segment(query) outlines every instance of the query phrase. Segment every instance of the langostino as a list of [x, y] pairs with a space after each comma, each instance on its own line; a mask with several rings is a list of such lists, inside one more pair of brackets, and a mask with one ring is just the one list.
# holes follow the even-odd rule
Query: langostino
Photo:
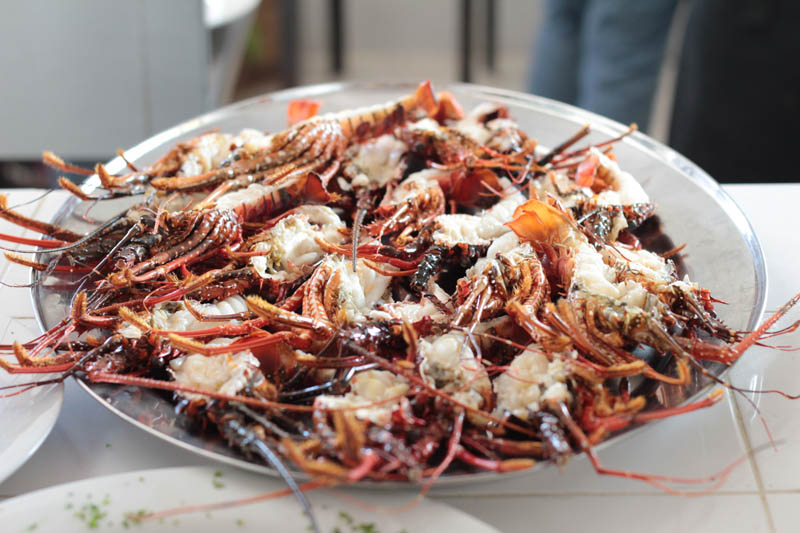
[[[445, 472], [521, 470], [543, 460], [561, 464], [575, 453], [588, 452], [598, 472], [641, 479], [656, 484], [686, 481], [605, 469], [595, 458], [592, 446], [628, 426], [712, 405], [719, 393], [675, 409], [647, 409], [647, 398], [629, 386], [634, 376], [680, 388], [704, 371], [703, 360], [732, 365], [747, 349], [770, 335], [768, 330], [795, 302], [797, 297], [753, 332], [732, 331], [717, 318], [710, 293], [686, 278], [679, 278], [672, 260], [642, 248], [635, 229], [655, 213], [655, 206], [638, 182], [617, 163], [612, 142], [576, 148], [586, 128], [545, 155], [500, 104], [483, 104], [467, 115], [450, 94], [435, 96], [426, 82], [410, 96], [381, 106], [312, 116], [318, 105], [290, 105], [293, 126], [282, 132], [207, 133], [178, 145], [152, 166], [112, 177], [101, 164], [86, 172], [47, 152], [45, 162], [66, 172], [97, 173], [103, 187], [91, 196], [65, 182], [65, 188], [87, 201], [141, 194], [141, 201], [87, 235], [27, 218], [0, 202], [0, 217], [44, 235], [42, 239], [0, 238], [48, 251], [41, 263], [11, 254], [8, 258], [52, 274], [81, 273], [67, 317], [35, 340], [3, 347], [17, 362], [0, 361], [9, 373], [47, 373], [172, 391], [181, 415], [199, 419], [250, 458], [278, 468], [299, 495], [288, 469], [300, 470], [326, 483], [372, 480], [420, 480], [426, 488]], [[643, 346], [672, 363], [668, 372], [636, 355]]]

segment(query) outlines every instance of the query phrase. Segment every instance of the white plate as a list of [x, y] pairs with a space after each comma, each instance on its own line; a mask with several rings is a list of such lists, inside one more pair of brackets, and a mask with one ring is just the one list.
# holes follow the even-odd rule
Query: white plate
[[[309, 522], [292, 496], [218, 510], [182, 514], [164, 518], [135, 522], [128, 516], [146, 512], [161, 511], [187, 505], [219, 503], [285, 489], [279, 481], [258, 475], [227, 468], [184, 467], [141, 471], [84, 480], [38, 491], [2, 502], [0, 506], [0, 528], [4, 533], [27, 532], [73, 532], [126, 530], [126, 526], [136, 532], [166, 531], [309, 532]], [[393, 493], [320, 489], [307, 492], [322, 532], [369, 532], [382, 533], [450, 531], [489, 533], [497, 530], [464, 513], [439, 502], [424, 499], [410, 509], [397, 509], [414, 499], [415, 491]]]
[[[39, 447], [54, 426], [63, 402], [63, 384], [54, 384], [35, 388], [18, 395], [7, 398], [0, 398], [0, 483], [22, 466]], [[43, 379], [47, 379], [51, 375], [9, 375], [0, 369], [0, 387]], [[7, 394], [12, 390], [0, 390], [0, 395]]]
[[[20, 395], [4, 398], [0, 397], [0, 484], [26, 462], [40, 446], [53, 427], [61, 409], [63, 398], [63, 385], [49, 385], [30, 390]], [[11, 286], [3, 286], [0, 290], [0, 341], [9, 344], [14, 341], [28, 341], [38, 336], [40, 332], [36, 323], [29, 294], [26, 289], [13, 287], [14, 285], [27, 283], [29, 277], [28, 268], [4, 260], [0, 261], [0, 279]], [[19, 211], [26, 216], [35, 217], [44, 207], [51, 208], [46, 213], [52, 213], [62, 200], [51, 198], [40, 200], [43, 191], [34, 189], [15, 189], [10, 196], [12, 204], [20, 204]], [[46, 379], [43, 374], [10, 375], [0, 368], [0, 387]], [[38, 237], [34, 233], [3, 219], [0, 223], [0, 232], [25, 237]], [[0, 396], [12, 393], [13, 389], [0, 390]], [[16, 364], [13, 355], [1, 356]], [[19, 248], [12, 244], [10, 248]]]

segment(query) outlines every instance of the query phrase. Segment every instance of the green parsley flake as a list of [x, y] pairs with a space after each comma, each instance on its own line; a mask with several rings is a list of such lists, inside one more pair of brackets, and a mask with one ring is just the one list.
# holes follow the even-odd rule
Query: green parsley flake
[[77, 512], [72, 515], [82, 521], [85, 521], [87, 525], [90, 529], [96, 529], [100, 526], [100, 521], [107, 516], [107, 513], [103, 512], [98, 505], [89, 503], [82, 506], [80, 511]]

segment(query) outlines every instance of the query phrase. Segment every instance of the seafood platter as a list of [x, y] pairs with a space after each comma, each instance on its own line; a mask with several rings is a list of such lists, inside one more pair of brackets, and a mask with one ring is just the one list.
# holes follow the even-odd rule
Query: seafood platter
[[629, 127], [565, 105], [519, 93], [466, 85], [451, 85], [437, 93], [428, 84], [332, 84], [280, 92], [230, 106], [175, 127], [89, 170], [45, 152], [44, 162], [66, 173], [88, 176], [82, 186], [60, 180], [72, 195], [50, 222], [30, 219], [13, 210], [13, 198], [1, 198], [0, 217], [42, 234], [40, 239], [15, 239], [31, 248], [7, 256], [32, 268], [32, 292], [43, 335], [5, 347], [16, 361], [0, 360], [7, 373], [73, 377], [95, 398], [127, 420], [178, 445], [231, 464], [283, 476], [302, 499], [297, 479], [316, 485], [362, 483], [377, 485], [455, 483], [497, 477], [586, 456], [601, 474], [633, 476], [603, 467], [594, 451], [652, 422], [715, 404], [721, 398], [723, 372], [763, 337], [776, 318], [761, 321], [765, 296], [765, 268], [760, 246], [744, 216], [713, 180], [683, 157]]

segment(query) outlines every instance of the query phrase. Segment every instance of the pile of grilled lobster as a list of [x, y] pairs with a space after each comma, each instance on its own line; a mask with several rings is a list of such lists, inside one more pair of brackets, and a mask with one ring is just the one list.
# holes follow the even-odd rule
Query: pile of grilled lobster
[[[182, 415], [195, 418], [249, 456], [286, 471], [286, 462], [316, 478], [331, 480], [434, 480], [445, 471], [526, 469], [539, 460], [562, 462], [576, 452], [587, 451], [599, 472], [629, 475], [602, 468], [591, 447], [624, 427], [713, 404], [719, 393], [680, 408], [643, 410], [647, 402], [632, 382], [688, 384], [708, 360], [730, 364], [765, 334], [780, 313], [750, 334], [731, 330], [716, 318], [710, 293], [678, 274], [672, 258], [643, 249], [636, 230], [656, 209], [638, 182], [620, 167], [612, 150], [618, 139], [579, 148], [588, 128], [547, 152], [515, 124], [506, 107], [487, 103], [466, 114], [450, 93], [435, 95], [425, 82], [410, 96], [381, 106], [317, 115], [318, 103], [298, 100], [289, 105], [290, 126], [282, 132], [209, 133], [179, 144], [147, 169], [129, 162], [125, 175], [110, 175], [102, 165], [83, 170], [45, 152], [44, 162], [67, 173], [96, 174], [103, 186], [90, 194], [64, 178], [62, 186], [88, 203], [131, 195], [138, 203], [85, 235], [22, 216], [0, 197], [0, 217], [44, 235], [40, 240], [1, 235], [2, 239], [35, 247], [36, 261], [18, 252], [7, 257], [50, 275], [69, 274], [73, 282], [69, 316], [35, 340], [5, 347], [17, 360], [0, 358], [1, 366], [10, 373], [49, 373], [170, 391]], [[656, 357], [639, 357], [645, 347]]]

